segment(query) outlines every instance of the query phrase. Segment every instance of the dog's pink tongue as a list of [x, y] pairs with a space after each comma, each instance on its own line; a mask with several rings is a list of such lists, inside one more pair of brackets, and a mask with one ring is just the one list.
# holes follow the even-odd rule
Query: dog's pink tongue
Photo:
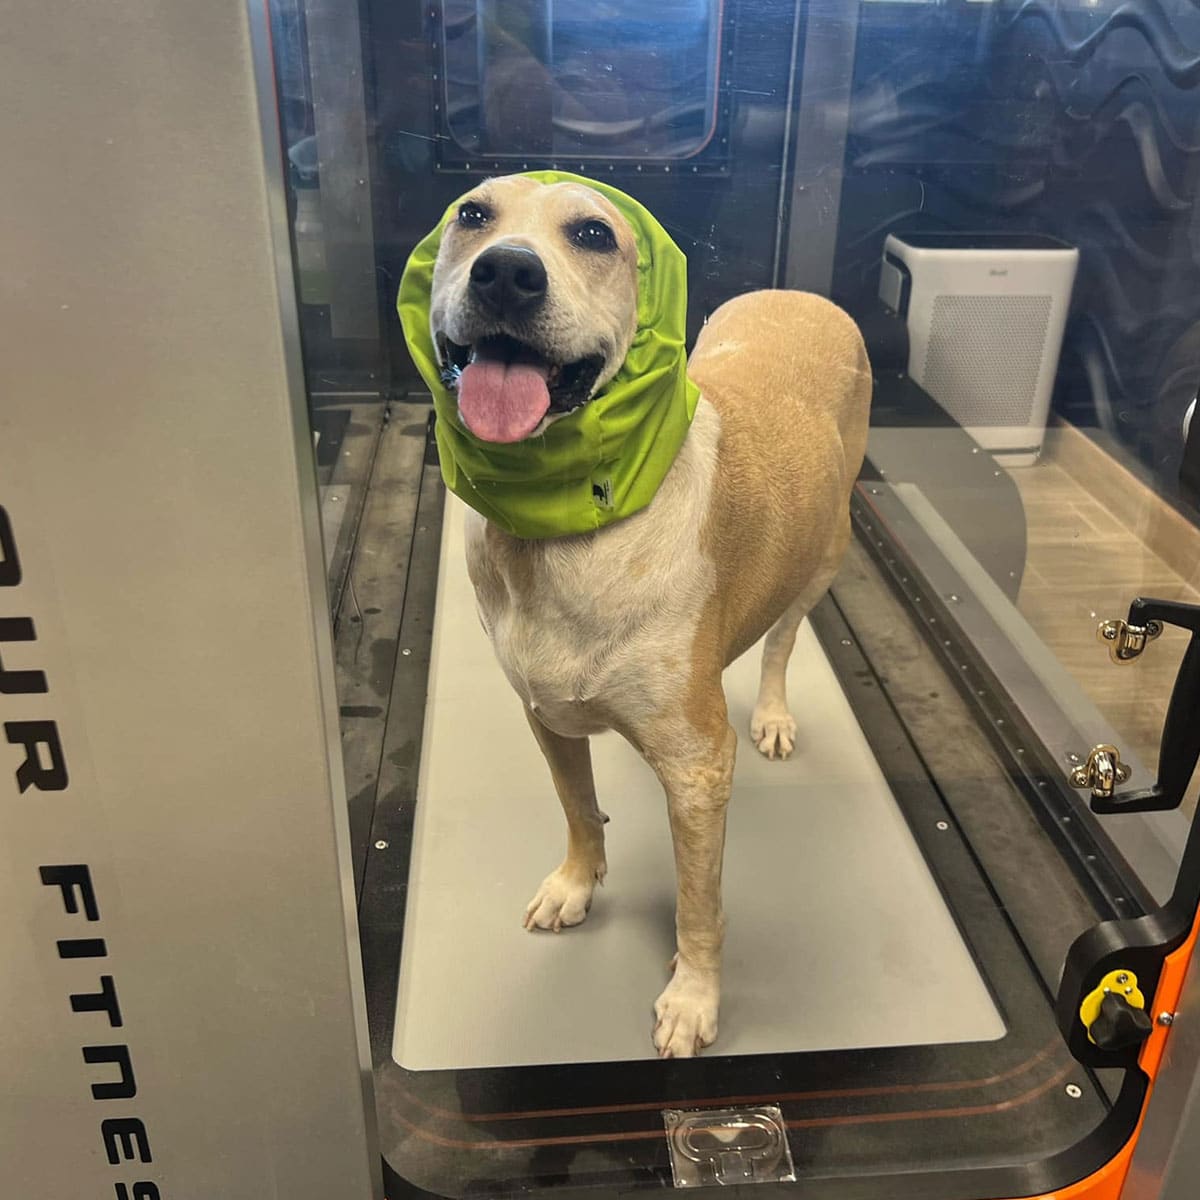
[[546, 379], [548, 369], [547, 365], [524, 362], [509, 362], [480, 358], [463, 369], [458, 390], [458, 407], [463, 420], [472, 433], [480, 439], [496, 443], [514, 443], [528, 437], [537, 427], [549, 408], [550, 400]]

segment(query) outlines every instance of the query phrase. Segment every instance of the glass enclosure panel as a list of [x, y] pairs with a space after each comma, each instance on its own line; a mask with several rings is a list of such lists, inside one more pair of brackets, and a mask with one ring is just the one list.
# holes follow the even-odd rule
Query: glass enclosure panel
[[[1153, 914], [1173, 894], [1196, 799], [1113, 813], [1074, 778], [1096, 747], [1113, 746], [1124, 769], [1116, 800], [1151, 789], [1160, 766], [1162, 734], [1188, 633], [1169, 624], [1117, 664], [1096, 629], [1141, 597], [1200, 604], [1200, 427], [1188, 424], [1200, 377], [1196, 213], [1200, 12], [1192, 3], [867, 0], [575, 4], [569, 0], [271, 0], [281, 134], [335, 612], [344, 743], [380, 1118], [390, 1184], [448, 1195], [580, 1187], [664, 1187], [677, 1178], [663, 1110], [776, 1105], [806, 1195], [873, 1195], [1014, 1196], [1060, 1187], [1091, 1172], [1130, 1132], [1146, 1084], [1128, 1051], [1078, 1062], [1080, 1029], [1054, 1009], [1073, 944], [1099, 923]], [[496, 463], [535, 475], [550, 461], [556, 422], [585, 424], [644, 359], [606, 360], [594, 328], [610, 310], [648, 319], [602, 265], [647, 234], [637, 209], [542, 208], [489, 178], [549, 168], [617, 189], [645, 208], [686, 258], [686, 289], [671, 283], [654, 334], [678, 324], [703, 393], [669, 448], [651, 438], [637, 453], [667, 463], [649, 507], [594, 526], [503, 534]], [[772, 586], [785, 557], [808, 583], [783, 713], [776, 665], [791, 632], [772, 635], [761, 693], [758, 648], [727, 665], [723, 701], [736, 741], [724, 859], [725, 969], [719, 1040], [696, 1061], [655, 1062], [650, 1011], [675, 948], [676, 860], [688, 886], [690, 817], [663, 811], [672, 776], [639, 720], [723, 729], [722, 701], [679, 667], [715, 636], [683, 598], [694, 585], [720, 614]], [[768, 296], [731, 347], [729, 375], [707, 371], [704, 346], [734, 298], [766, 290], [818, 293], [849, 315], [865, 346], [872, 388], [865, 458], [847, 463], [835, 512], [805, 508], [815, 480], [831, 488], [853, 433], [821, 434], [845, 373], [829, 308]], [[588, 777], [606, 814], [608, 886], [551, 875], [565, 842], [556, 789], [571, 820], [569, 859], [601, 838]], [[471, 194], [442, 235], [443, 270], [396, 307], [407, 260], [456, 199]], [[790, 504], [837, 569], [771, 531], [771, 514]], [[580, 674], [539, 693], [528, 658]], [[670, 534], [605, 558], [665, 511]], [[588, 504], [612, 509], [611, 476], [593, 478]], [[775, 326], [772, 304], [827, 315]], [[696, 773], [711, 782], [728, 767], [697, 750]], [[564, 511], [567, 483], [540, 493], [550, 513]], [[614, 655], [630, 654], [618, 686], [602, 683]], [[666, 241], [642, 256], [642, 273], [662, 270]], [[671, 510], [679, 478], [694, 480], [690, 504]], [[675, 574], [694, 553], [703, 585]], [[1200, 698], [1179, 694], [1183, 729]], [[748, 620], [739, 651], [768, 629]], [[849, 512], [848, 546], [829, 540]], [[647, 578], [666, 581], [639, 610]], [[655, 700], [678, 677], [680, 701]]]
[[630, 3], [587, 4], [551, 0], [543, 6], [480, 0], [448, 0], [442, 7], [445, 126], [458, 147], [469, 155], [508, 162], [533, 155], [580, 159], [686, 158], [698, 153], [712, 138], [717, 123], [721, 29], [724, 5], [714, 0], [677, 0], [647, 7]]

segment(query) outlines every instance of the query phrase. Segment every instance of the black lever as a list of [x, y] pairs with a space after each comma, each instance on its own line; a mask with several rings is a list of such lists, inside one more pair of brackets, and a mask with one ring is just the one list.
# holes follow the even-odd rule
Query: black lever
[[1169, 810], [1179, 806], [1200, 757], [1200, 606], [1138, 597], [1130, 604], [1128, 626], [1144, 630], [1167, 624], [1188, 630], [1192, 635], [1177, 674], [1164, 723], [1160, 747], [1158, 780], [1152, 787], [1104, 796], [1092, 795], [1090, 803], [1093, 811], [1102, 814]]
[[1148, 1038], [1153, 1029], [1153, 1023], [1144, 1010], [1133, 1006], [1122, 996], [1111, 992], [1103, 998], [1099, 1014], [1088, 1029], [1092, 1041], [1103, 1050], [1115, 1052], [1139, 1045]]

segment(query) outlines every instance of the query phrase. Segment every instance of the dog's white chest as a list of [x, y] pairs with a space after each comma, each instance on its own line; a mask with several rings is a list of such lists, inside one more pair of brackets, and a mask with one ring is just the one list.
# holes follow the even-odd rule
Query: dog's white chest
[[713, 566], [700, 545], [700, 531], [708, 504], [717, 430], [715, 415], [702, 403], [688, 441], [651, 506], [645, 512], [595, 534], [538, 543], [520, 543], [489, 530], [484, 520], [473, 512], [467, 514], [467, 557], [480, 615], [501, 666], [515, 690], [547, 726], [565, 736], [582, 736], [615, 726], [628, 727], [672, 702], [689, 676], [696, 626], [713, 586]]
[[492, 641], [498, 661], [516, 692], [547, 726], [566, 736], [582, 736], [608, 728], [656, 701], [663, 679], [663, 658], [671, 665], [681, 665], [694, 623], [687, 620], [674, 629], [653, 599], [666, 578], [631, 580], [629, 560], [611, 543], [612, 533], [576, 539], [553, 546], [526, 547], [510, 555], [497, 555], [488, 545], [482, 521], [471, 516], [468, 526], [468, 553], [481, 619]]

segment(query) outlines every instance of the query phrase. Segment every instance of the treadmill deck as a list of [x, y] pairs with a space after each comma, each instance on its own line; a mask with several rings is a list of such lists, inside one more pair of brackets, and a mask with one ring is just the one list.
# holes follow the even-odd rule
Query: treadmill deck
[[[393, 1044], [393, 1059], [409, 1071], [650, 1059], [651, 1003], [665, 984], [673, 945], [674, 869], [662, 790], [637, 753], [613, 733], [592, 740], [599, 803], [612, 819], [607, 827], [609, 873], [584, 924], [557, 935], [523, 930], [524, 905], [563, 854], [566, 827], [544, 762], [477, 619], [464, 559], [462, 504], [448, 496], [443, 531], [433, 645]], [[758, 649], [731, 665], [725, 679], [730, 715], [740, 738], [725, 857], [724, 899], [727, 922], [720, 1037], [712, 1053], [740, 1055], [983, 1041], [1000, 1038], [1005, 1027], [814, 634], [805, 623], [789, 671], [790, 699], [799, 725], [796, 754], [786, 764], [758, 756], [746, 734], [757, 685]]]

